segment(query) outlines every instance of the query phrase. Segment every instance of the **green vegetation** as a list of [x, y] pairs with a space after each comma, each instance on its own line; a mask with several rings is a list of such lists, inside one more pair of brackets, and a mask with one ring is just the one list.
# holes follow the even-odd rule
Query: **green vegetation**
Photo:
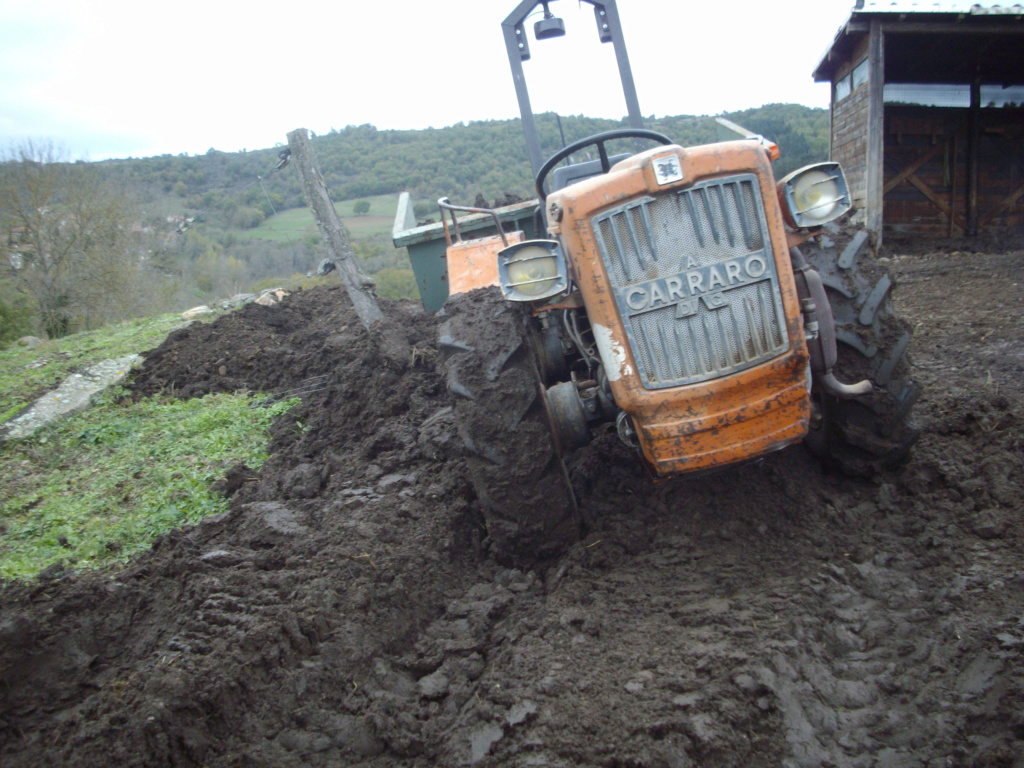
[[0, 241], [0, 277], [14, 294], [35, 310], [40, 328], [52, 339], [67, 335], [76, 326], [88, 328], [139, 314], [133, 300], [135, 283], [143, 279], [144, 267], [132, 252], [130, 237], [133, 213], [129, 197], [111, 176], [95, 165], [67, 163], [53, 146], [28, 142], [5, 153], [0, 169], [0, 223], [4, 237]]
[[[241, 462], [257, 470], [266, 457], [267, 430], [272, 420], [297, 401], [267, 405], [265, 398], [237, 395], [219, 395], [183, 402], [151, 399], [133, 403], [112, 392], [99, 405], [38, 431], [34, 436], [0, 443], [0, 578], [29, 578], [61, 560], [75, 567], [98, 567], [120, 563], [148, 547], [157, 535], [226, 509], [227, 501], [209, 488], [227, 469]], [[0, 352], [0, 424], [73, 372], [104, 360], [121, 357], [158, 346], [172, 329], [181, 325], [180, 315], [170, 314], [115, 325], [46, 342], [34, 348], [15, 346]]]
[[[398, 194], [376, 195], [349, 205], [349, 201], [333, 204], [341, 220], [352, 237], [359, 238], [366, 236], [391, 234], [399, 198]], [[315, 244], [320, 238], [311, 210], [306, 207], [284, 210], [266, 219], [255, 228], [233, 233], [240, 240], [260, 239], [277, 242], [310, 241]], [[345, 212], [353, 209], [360, 203], [366, 204], [375, 213], [347, 216]]]
[[147, 318], [134, 320], [45, 342], [34, 348], [14, 346], [0, 352], [0, 423], [7, 421], [45, 392], [55, 387], [73, 371], [93, 365], [104, 360], [122, 357], [159, 345], [170, 331], [183, 324], [179, 314], [168, 314]]
[[315, 275], [308, 277], [304, 274], [297, 273], [288, 277], [280, 278], [281, 277], [265, 278], [253, 284], [252, 293], [258, 293], [265, 290], [281, 288], [287, 286], [286, 290], [290, 291], [301, 290], [307, 290], [324, 285], [329, 285], [331, 280], [338, 280], [336, 275], [319, 276]]
[[418, 298], [418, 290], [414, 273], [411, 269], [404, 269], [392, 267], [386, 267], [375, 274], [376, 292], [380, 297], [393, 300]]
[[310, 209], [304, 207], [285, 210], [263, 221], [256, 227], [243, 231], [233, 233], [235, 238], [240, 241], [250, 241], [254, 239], [260, 239], [277, 242], [302, 241], [307, 238], [315, 241], [320, 238]]
[[[348, 126], [311, 139], [324, 180], [340, 210], [350, 213], [357, 202], [369, 202], [372, 215], [393, 218], [394, 206], [382, 207], [376, 198], [408, 191], [433, 214], [433, 201], [444, 195], [471, 204], [478, 193], [490, 200], [508, 193], [532, 197], [532, 180], [519, 120], [476, 121], [438, 129], [381, 131], [371, 125]], [[195, 213], [205, 228], [235, 233], [256, 228], [288, 210], [305, 207], [300, 175], [292, 165], [276, 170], [279, 148], [227, 154], [213, 149], [202, 155], [108, 161], [99, 164], [139, 190], [146, 209], [164, 215]], [[827, 159], [828, 111], [789, 104], [773, 104], [724, 116], [779, 142], [781, 149], [780, 174], [811, 161]], [[716, 127], [711, 117], [678, 115], [647, 119], [648, 126], [687, 146], [717, 141]], [[564, 115], [560, 120], [566, 143], [605, 130], [626, 126], [624, 121]], [[563, 145], [556, 115], [546, 112], [536, 119], [543, 153], [551, 154]]]
[[792, 104], [770, 104], [758, 108], [750, 109], [728, 115], [729, 119], [774, 141], [779, 145], [782, 155], [775, 165], [775, 174], [777, 178], [810, 163], [828, 160], [830, 141], [828, 123], [828, 111], [812, 109]]
[[34, 313], [27, 297], [9, 289], [0, 288], [0, 349], [21, 337], [31, 333]]
[[267, 401], [246, 396], [221, 394], [187, 401], [159, 402], [151, 399], [127, 405], [111, 400], [28, 438], [5, 443], [0, 450], [0, 522], [4, 534], [0, 544], [0, 578], [31, 578], [47, 567], [63, 560], [75, 567], [98, 567], [120, 563], [148, 547], [157, 535], [226, 510], [228, 501], [209, 488], [229, 467], [242, 463], [257, 470], [266, 458], [266, 434], [272, 420], [294, 404], [294, 400], [261, 407]]

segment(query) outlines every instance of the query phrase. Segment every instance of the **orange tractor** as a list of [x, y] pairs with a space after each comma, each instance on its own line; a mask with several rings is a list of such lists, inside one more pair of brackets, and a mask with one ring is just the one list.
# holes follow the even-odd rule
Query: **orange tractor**
[[[512, 557], [541, 555], [559, 549], [579, 535], [579, 516], [563, 460], [600, 429], [612, 429], [639, 454], [655, 479], [716, 470], [753, 460], [802, 440], [826, 462], [861, 475], [901, 461], [917, 436], [908, 417], [918, 389], [905, 379], [908, 329], [891, 311], [889, 277], [865, 253], [866, 234], [857, 234], [840, 254], [836, 221], [850, 210], [849, 191], [838, 163], [812, 164], [776, 182], [771, 165], [778, 148], [759, 136], [688, 148], [641, 127], [614, 0], [593, 3], [602, 39], [614, 42], [633, 126], [572, 142], [542, 164], [520, 62], [529, 55], [523, 22], [537, 4], [545, 7], [535, 29], [540, 40], [564, 29], [545, 3], [523, 0], [504, 25], [539, 197], [532, 227], [541, 238], [502, 226], [505, 210], [457, 207], [441, 199], [449, 292], [441, 333], [442, 365], [474, 483], [495, 547]], [[495, 222], [492, 234], [463, 238], [463, 229], [480, 220]], [[814, 242], [824, 226], [835, 230], [824, 246]], [[563, 167], [559, 163], [585, 153], [592, 159]], [[609, 147], [617, 142], [629, 150], [616, 156]], [[636, 141], [655, 144], [637, 153]]]

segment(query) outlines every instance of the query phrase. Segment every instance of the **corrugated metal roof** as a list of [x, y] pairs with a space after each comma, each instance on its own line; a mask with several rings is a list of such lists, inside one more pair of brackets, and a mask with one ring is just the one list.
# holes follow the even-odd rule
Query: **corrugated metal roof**
[[[894, 83], [913, 69], [914, 82], [938, 82], [961, 83], [973, 81], [964, 74], [983, 61], [988, 82], [1021, 83], [1024, 75], [1024, 22], [1024, 2], [986, 4], [961, 0], [862, 0], [839, 31], [813, 71], [813, 78], [819, 82], [831, 79], [837, 67], [848, 59], [867, 31], [867, 24], [872, 18], [881, 21], [886, 34], [928, 36], [933, 48], [925, 71], [913, 62], [914, 52], [921, 53], [920, 49], [886, 48], [886, 77]], [[956, 51], [956, 56], [943, 56], [945, 50]], [[1010, 34], [993, 34], [996, 29]], [[917, 23], [926, 20], [931, 26]]]
[[870, 13], [957, 13], [973, 15], [1024, 15], [1024, 4], [986, 4], [966, 2], [957, 0], [865, 0], [862, 8], [855, 8], [853, 12]]

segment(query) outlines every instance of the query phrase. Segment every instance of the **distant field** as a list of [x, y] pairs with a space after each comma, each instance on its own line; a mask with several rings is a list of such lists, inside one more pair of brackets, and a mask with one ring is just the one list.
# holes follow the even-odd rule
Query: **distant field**
[[[399, 194], [389, 194], [336, 202], [335, 209], [341, 218], [344, 225], [353, 236], [368, 236], [380, 234], [390, 234], [397, 209]], [[233, 234], [242, 239], [262, 239], [274, 241], [283, 241], [300, 240], [308, 233], [317, 233], [312, 213], [308, 207], [284, 210], [268, 218], [257, 227], [249, 230], [235, 230]], [[353, 205], [362, 199], [370, 203], [369, 213], [359, 216], [353, 215]]]

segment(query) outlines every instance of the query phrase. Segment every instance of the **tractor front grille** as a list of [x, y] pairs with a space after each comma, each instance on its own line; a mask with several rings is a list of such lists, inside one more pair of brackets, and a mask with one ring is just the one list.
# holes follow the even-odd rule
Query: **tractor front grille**
[[592, 218], [592, 225], [644, 387], [653, 389], [701, 382], [748, 368], [780, 355], [789, 345], [775, 265], [756, 175], [743, 174], [699, 183], [684, 190], [633, 200]]

